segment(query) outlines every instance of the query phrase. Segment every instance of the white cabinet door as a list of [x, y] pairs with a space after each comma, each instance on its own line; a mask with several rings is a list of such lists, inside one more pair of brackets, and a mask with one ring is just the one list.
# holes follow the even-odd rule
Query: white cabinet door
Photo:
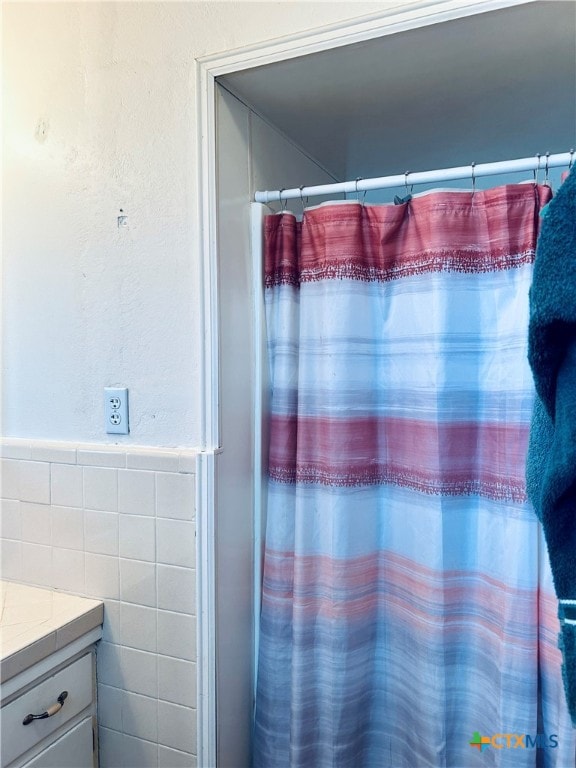
[[88, 716], [49, 747], [23, 766], [23, 768], [94, 768], [92, 718]]
[[[88, 653], [41, 682], [2, 708], [0, 720], [0, 730], [2, 747], [1, 766], [8, 766], [20, 756], [38, 745], [92, 704], [94, 695], [92, 677], [92, 654]], [[56, 704], [59, 695], [66, 690], [67, 694], [63, 707], [50, 718], [35, 720], [24, 726], [24, 720], [28, 714], [40, 714]]]

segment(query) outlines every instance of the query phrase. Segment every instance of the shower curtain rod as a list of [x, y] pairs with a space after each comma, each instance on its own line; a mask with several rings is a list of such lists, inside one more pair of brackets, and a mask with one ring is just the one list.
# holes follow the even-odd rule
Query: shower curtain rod
[[340, 193], [353, 193], [388, 188], [469, 178], [473, 180], [478, 177], [528, 171], [547, 171], [551, 168], [571, 165], [575, 152], [573, 148], [567, 153], [539, 155], [534, 157], [505, 161], [470, 165], [416, 173], [409, 172], [397, 175], [329, 184], [272, 191], [256, 191], [255, 202], [263, 203], [323, 195], [330, 195]]

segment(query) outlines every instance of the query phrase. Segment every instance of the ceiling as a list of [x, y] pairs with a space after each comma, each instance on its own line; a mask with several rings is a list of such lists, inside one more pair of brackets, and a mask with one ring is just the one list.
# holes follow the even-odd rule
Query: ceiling
[[221, 77], [220, 82], [310, 154], [339, 179], [374, 176], [448, 166], [501, 160], [550, 152], [567, 152], [576, 142], [576, 1], [545, 0], [459, 19]]

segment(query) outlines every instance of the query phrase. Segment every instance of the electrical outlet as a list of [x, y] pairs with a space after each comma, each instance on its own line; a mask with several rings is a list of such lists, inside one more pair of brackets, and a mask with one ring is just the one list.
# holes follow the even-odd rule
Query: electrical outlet
[[106, 432], [110, 434], [129, 434], [128, 388], [105, 388], [104, 392], [105, 396], [104, 400], [105, 408], [105, 422]]

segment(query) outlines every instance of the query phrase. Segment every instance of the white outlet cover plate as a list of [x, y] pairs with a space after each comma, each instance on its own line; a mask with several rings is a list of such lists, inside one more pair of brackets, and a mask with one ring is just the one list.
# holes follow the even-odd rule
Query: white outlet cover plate
[[129, 434], [129, 421], [128, 392], [128, 388], [119, 388], [105, 387], [104, 394], [105, 428], [107, 434]]

